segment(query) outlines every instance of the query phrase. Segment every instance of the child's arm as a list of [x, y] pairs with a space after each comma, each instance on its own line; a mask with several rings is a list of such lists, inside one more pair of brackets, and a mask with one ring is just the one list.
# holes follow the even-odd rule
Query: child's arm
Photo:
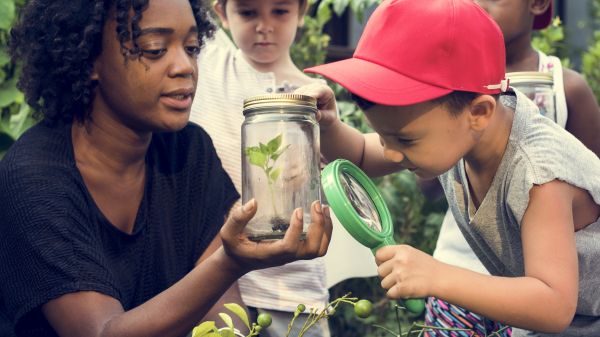
[[348, 159], [360, 167], [370, 176], [380, 176], [401, 170], [402, 168], [399, 164], [388, 161], [383, 157], [383, 147], [376, 133], [364, 134], [344, 123], [340, 121], [337, 115], [337, 106], [334, 93], [328, 86], [316, 83], [301, 87], [294, 93], [312, 96], [317, 99], [317, 105], [318, 109], [317, 116], [320, 126], [320, 134], [321, 138], [320, 145], [322, 155], [328, 160], [333, 160], [339, 158]]
[[428, 255], [408, 246], [391, 246], [380, 249], [376, 256], [383, 287], [388, 290], [388, 296], [395, 298], [434, 296], [509, 325], [535, 331], [554, 333], [559, 333], [568, 327], [574, 316], [577, 303], [578, 289], [578, 262], [575, 244], [572, 206], [576, 188], [559, 181], [553, 181], [540, 186], [534, 186], [530, 191], [530, 202], [522, 220], [521, 229], [525, 271], [525, 275], [520, 277], [507, 277], [487, 276], [439, 262]]
[[596, 99], [591, 89], [583, 77], [578, 73], [570, 69], [565, 68], [563, 71], [564, 85], [568, 111], [569, 115], [567, 121], [566, 129], [576, 137], [598, 156], [600, 157], [600, 137], [597, 136], [600, 129], [600, 108]]

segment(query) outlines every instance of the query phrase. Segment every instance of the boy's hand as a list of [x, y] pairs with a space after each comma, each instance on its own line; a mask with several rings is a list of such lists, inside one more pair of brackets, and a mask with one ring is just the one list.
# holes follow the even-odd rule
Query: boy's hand
[[257, 242], [249, 240], [244, 232], [244, 228], [248, 222], [256, 213], [257, 205], [255, 200], [251, 200], [241, 207], [233, 210], [220, 232], [223, 242], [223, 247], [226, 254], [237, 263], [239, 268], [244, 272], [281, 265], [294, 261], [304, 259], [310, 259], [325, 255], [331, 238], [332, 230], [332, 225], [329, 207], [324, 207], [316, 200], [311, 206], [311, 218], [312, 222], [309, 226], [305, 241], [300, 239], [303, 227], [302, 209], [298, 208], [293, 212], [289, 226], [283, 239], [272, 241], [261, 241]]
[[337, 106], [334, 93], [331, 88], [326, 85], [319, 83], [313, 83], [301, 87], [294, 91], [295, 94], [299, 94], [311, 96], [317, 99], [317, 110], [316, 118], [320, 125], [320, 130], [325, 130], [334, 124], [338, 120], [337, 111]]
[[387, 246], [378, 250], [376, 254], [376, 262], [378, 265], [378, 274], [382, 280], [381, 285], [387, 292], [388, 297], [397, 299], [402, 298], [422, 298], [432, 295], [433, 283], [436, 279], [437, 266], [439, 262], [429, 255], [419, 250], [407, 245], [397, 245], [393, 246]]

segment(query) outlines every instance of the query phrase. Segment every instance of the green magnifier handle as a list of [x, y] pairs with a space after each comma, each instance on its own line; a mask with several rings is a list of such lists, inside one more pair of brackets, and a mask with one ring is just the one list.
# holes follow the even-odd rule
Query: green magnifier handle
[[[425, 300], [418, 298], [413, 299], [405, 299], [401, 300], [402, 306], [406, 308], [410, 312], [414, 314], [419, 315], [424, 311], [425, 307]], [[388, 237], [383, 241], [381, 245], [379, 245], [375, 248], [371, 249], [374, 255], [378, 249], [385, 246], [394, 245], [397, 243], [393, 239]]]

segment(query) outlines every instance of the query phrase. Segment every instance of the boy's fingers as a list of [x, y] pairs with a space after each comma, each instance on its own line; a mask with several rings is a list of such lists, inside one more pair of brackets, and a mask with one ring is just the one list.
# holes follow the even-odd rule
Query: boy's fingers
[[377, 265], [379, 265], [388, 260], [392, 258], [395, 254], [395, 248], [393, 248], [397, 246], [385, 246], [379, 249], [378, 249], [375, 255]]
[[383, 263], [379, 265], [379, 266], [377, 269], [378, 275], [382, 278], [386, 277], [388, 275], [392, 272], [393, 268], [393, 262], [391, 261], [387, 261]]

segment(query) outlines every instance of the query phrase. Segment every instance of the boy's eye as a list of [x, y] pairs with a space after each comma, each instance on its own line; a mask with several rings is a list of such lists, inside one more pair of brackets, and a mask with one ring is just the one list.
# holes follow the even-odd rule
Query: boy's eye
[[142, 49], [142, 52], [144, 56], [152, 59], [158, 58], [165, 54], [166, 52], [166, 48], [162, 48], [160, 49]]
[[274, 14], [279, 15], [284, 15], [290, 12], [288, 11], [290, 10], [284, 9], [274, 9], [273, 12]]
[[255, 11], [253, 10], [241, 10], [238, 12], [240, 16], [245, 17], [251, 17], [255, 15]]
[[398, 138], [396, 139], [398, 143], [405, 145], [411, 145], [415, 142], [413, 141], [415, 140], [411, 139]]

